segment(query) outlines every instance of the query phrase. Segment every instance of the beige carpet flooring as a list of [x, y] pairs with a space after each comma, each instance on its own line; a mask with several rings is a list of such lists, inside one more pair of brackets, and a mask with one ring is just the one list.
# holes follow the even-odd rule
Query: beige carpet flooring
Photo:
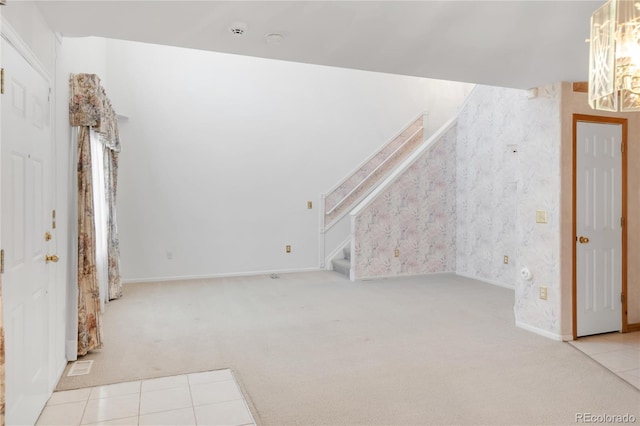
[[273, 425], [575, 424], [576, 413], [640, 416], [640, 392], [569, 344], [553, 341], [514, 327], [512, 291], [454, 275], [441, 275], [368, 281], [353, 283], [333, 272], [311, 272], [282, 275], [278, 280], [266, 276], [125, 285], [124, 298], [110, 303], [104, 317], [105, 349], [84, 357], [95, 360], [90, 376], [63, 377], [57, 388], [61, 390], [221, 368], [232, 368], [245, 393], [258, 424]]

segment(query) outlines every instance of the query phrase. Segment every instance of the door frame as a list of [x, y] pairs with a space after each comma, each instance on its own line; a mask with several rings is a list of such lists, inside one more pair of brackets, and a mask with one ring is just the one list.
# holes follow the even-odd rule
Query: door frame
[[628, 267], [627, 236], [628, 232], [627, 219], [627, 170], [628, 120], [624, 118], [609, 117], [579, 114], [572, 114], [572, 244], [572, 327], [573, 339], [577, 340], [577, 232], [576, 228], [577, 220], [577, 122], [584, 122], [606, 124], [618, 124], [622, 126], [621, 180], [621, 211], [623, 224], [622, 229], [622, 253], [621, 290], [622, 294], [621, 307], [621, 332], [628, 333], [627, 294], [627, 271]]

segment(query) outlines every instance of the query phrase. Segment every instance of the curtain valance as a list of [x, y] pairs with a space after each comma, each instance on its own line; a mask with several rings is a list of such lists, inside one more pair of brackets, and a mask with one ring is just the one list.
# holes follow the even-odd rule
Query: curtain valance
[[116, 152], [120, 152], [120, 144], [118, 126], [116, 114], [108, 98], [104, 89], [101, 85], [100, 78], [95, 74], [80, 73], [82, 74], [71, 74], [70, 79], [70, 94], [69, 111], [70, 125], [75, 127], [80, 126], [92, 127], [99, 135], [106, 147]]

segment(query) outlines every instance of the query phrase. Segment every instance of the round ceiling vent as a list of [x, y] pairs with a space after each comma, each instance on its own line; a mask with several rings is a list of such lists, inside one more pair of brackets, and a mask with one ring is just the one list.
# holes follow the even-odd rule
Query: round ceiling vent
[[270, 33], [265, 36], [266, 40], [268, 44], [279, 44], [283, 41], [284, 37], [282, 34], [276, 33]]
[[247, 30], [247, 25], [244, 23], [239, 22], [235, 22], [230, 26], [229, 31], [234, 35], [239, 37], [245, 34]]

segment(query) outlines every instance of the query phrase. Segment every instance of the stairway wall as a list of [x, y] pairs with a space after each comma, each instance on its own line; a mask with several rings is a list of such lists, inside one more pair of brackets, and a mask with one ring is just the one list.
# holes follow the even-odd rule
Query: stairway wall
[[[453, 125], [400, 176], [371, 203], [352, 220], [353, 247], [351, 267], [354, 279], [378, 278], [388, 276], [414, 275], [427, 273], [454, 272], [456, 267], [456, 130]], [[395, 249], [399, 249], [399, 257], [395, 256]]]

